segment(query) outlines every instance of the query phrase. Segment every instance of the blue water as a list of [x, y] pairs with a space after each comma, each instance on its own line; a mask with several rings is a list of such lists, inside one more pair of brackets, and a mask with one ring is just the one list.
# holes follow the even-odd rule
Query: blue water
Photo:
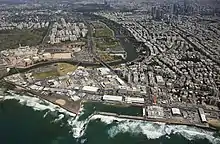
[[[110, 111], [110, 106], [106, 106], [96, 103], [85, 103], [81, 116], [75, 117], [69, 116], [65, 111], [61, 112], [57, 110], [51, 111], [47, 109], [41, 110], [34, 110], [34, 107], [26, 106], [30, 101], [20, 104], [18, 100], [5, 100], [0, 102], [0, 144], [84, 144], [154, 144], [209, 144], [213, 143], [220, 144], [220, 140], [215, 132], [209, 132], [195, 128], [176, 126], [167, 126], [159, 124], [154, 124], [145, 122], [113, 119], [112, 117], [104, 117], [98, 116], [98, 118], [88, 118], [93, 111], [99, 109]], [[169, 131], [170, 128], [175, 133], [167, 134], [163, 131]], [[139, 112], [139, 109], [135, 108], [134, 112]], [[115, 111], [116, 107], [111, 109]], [[194, 133], [198, 131], [198, 135]], [[200, 136], [204, 133], [204, 136]], [[120, 107], [119, 109], [124, 109]]]

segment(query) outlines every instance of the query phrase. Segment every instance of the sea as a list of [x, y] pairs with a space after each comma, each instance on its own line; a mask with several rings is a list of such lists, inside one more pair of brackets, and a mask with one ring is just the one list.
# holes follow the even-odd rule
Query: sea
[[46, 101], [33, 97], [28, 96], [24, 94], [19, 94], [12, 91], [8, 91], [0, 94], [1, 99], [0, 104], [0, 144], [220, 144], [220, 137], [219, 132], [205, 130], [194, 127], [175, 125], [168, 125], [161, 123], [146, 122], [135, 120], [121, 119], [109, 116], [95, 115], [94, 112], [97, 111], [113, 112], [122, 114], [141, 115], [143, 109], [136, 107], [106, 105], [99, 103], [90, 102], [84, 103], [81, 107], [79, 115], [73, 114], [61, 108]]

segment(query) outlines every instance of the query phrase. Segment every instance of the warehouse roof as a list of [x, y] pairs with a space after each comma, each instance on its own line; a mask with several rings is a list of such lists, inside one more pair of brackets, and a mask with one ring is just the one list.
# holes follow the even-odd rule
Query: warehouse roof
[[180, 109], [178, 108], [172, 108], [172, 114], [175, 115], [181, 115]]
[[157, 83], [164, 83], [163, 77], [159, 75], [156, 76]]
[[97, 92], [99, 88], [98, 87], [90, 86], [85, 86], [81, 89], [84, 91]]
[[144, 103], [144, 98], [134, 97], [127, 97], [125, 101], [131, 103]]
[[121, 103], [122, 99], [122, 96], [106, 95], [104, 95], [103, 98], [103, 100], [112, 101], [120, 101]]

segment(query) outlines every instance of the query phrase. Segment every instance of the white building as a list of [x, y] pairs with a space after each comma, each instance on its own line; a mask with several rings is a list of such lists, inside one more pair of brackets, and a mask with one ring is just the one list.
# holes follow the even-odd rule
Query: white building
[[33, 62], [32, 61], [30, 58], [25, 58], [24, 61], [25, 62], [29, 64]]
[[165, 84], [164, 80], [162, 76], [157, 75], [156, 78], [157, 83], [160, 85], [165, 85]]
[[123, 100], [122, 96], [106, 95], [105, 94], [102, 98], [104, 99], [102, 100], [111, 101], [115, 101], [122, 102], [122, 98]]
[[148, 106], [147, 109], [148, 118], [163, 118], [164, 116], [164, 114], [163, 107], [155, 106]]
[[52, 57], [51, 53], [43, 53], [43, 57], [46, 59], [51, 59]]
[[172, 108], [171, 111], [172, 109], [172, 114], [175, 115], [181, 115], [180, 109], [176, 108]]
[[82, 91], [94, 93], [95, 93], [100, 89], [98, 87], [90, 86], [84, 86], [82, 89]]
[[100, 73], [102, 75], [108, 75], [110, 73], [110, 69], [108, 68], [102, 67], [104, 68], [97, 68], [97, 69]]
[[144, 104], [144, 98], [134, 97], [126, 97], [125, 100], [127, 103], [139, 103]]
[[203, 109], [201, 108], [197, 109], [199, 110], [199, 114], [202, 122], [207, 122], [207, 120]]
[[53, 59], [71, 59], [72, 58], [71, 53], [54, 53], [53, 55]]

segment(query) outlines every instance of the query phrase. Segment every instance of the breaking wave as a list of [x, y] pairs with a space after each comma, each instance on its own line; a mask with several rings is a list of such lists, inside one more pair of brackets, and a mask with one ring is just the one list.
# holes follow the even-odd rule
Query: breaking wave
[[75, 121], [74, 125], [78, 127], [77, 129], [81, 132], [80, 134], [75, 131], [73, 131], [76, 135], [75, 134], [75, 138], [79, 138], [84, 135], [87, 126], [90, 121], [99, 119], [99, 120], [107, 125], [109, 125], [109, 129], [107, 131], [110, 138], [112, 138], [121, 133], [130, 133], [134, 135], [137, 134], [143, 134], [149, 139], [155, 139], [159, 138], [163, 136], [170, 138], [169, 135], [174, 134], [178, 134], [184, 137], [189, 140], [198, 139], [208, 139], [211, 143], [215, 144], [219, 144], [220, 143], [220, 139], [219, 137], [217, 138], [214, 136], [215, 132], [205, 130], [194, 127], [192, 127], [181, 125], [167, 125], [163, 123], [159, 123], [147, 122], [136, 120], [130, 120], [118, 118], [112, 116], [94, 115], [84, 121], [80, 122]]
[[127, 121], [118, 122], [120, 123], [116, 126], [111, 127], [108, 131], [108, 133], [110, 137], [114, 137], [118, 134], [120, 133], [124, 133], [128, 132], [134, 134], [141, 134], [139, 133], [146, 135], [148, 139], [155, 139], [159, 138], [163, 136], [168, 136], [171, 134], [179, 134], [189, 140], [198, 139], [207, 139], [214, 144], [219, 144], [220, 142], [220, 138], [217, 138], [213, 136], [214, 134], [214, 132], [208, 131], [194, 127], [192, 127], [181, 125], [167, 125], [163, 123], [157, 123], [149, 122], [137, 121], [125, 120]]
[[167, 125], [163, 123], [143, 122], [144, 121], [132, 120], [122, 119], [111, 116], [95, 115], [90, 116], [90, 117], [83, 121], [78, 121], [75, 118], [72, 122], [70, 119], [71, 124], [70, 124], [73, 128], [73, 133], [75, 138], [79, 138], [83, 136], [86, 130], [88, 123], [91, 121], [99, 119], [99, 120], [107, 125], [111, 125], [107, 131], [110, 138], [114, 137], [118, 134], [123, 133], [140, 134], [140, 133], [145, 135], [149, 139], [155, 139], [159, 138], [163, 136], [170, 138], [169, 135], [174, 134], [179, 134], [189, 140], [198, 139], [207, 139], [214, 144], [219, 144], [220, 142], [220, 138], [217, 138], [213, 136], [216, 132], [213, 132], [201, 129], [194, 127], [185, 126], [181, 125]]
[[[84, 115], [85, 111], [83, 105], [80, 110], [80, 115], [76, 115], [67, 111], [64, 109], [47, 101], [32, 97], [20, 95], [13, 93], [13, 91], [9, 91], [10, 95], [8, 96], [0, 96], [0, 98], [4, 98], [5, 100], [10, 99], [14, 99], [18, 100], [22, 104], [31, 107], [35, 110], [44, 110], [57, 111], [63, 113], [58, 115], [58, 118], [53, 121], [56, 122], [62, 120], [66, 115], [70, 116], [67, 121], [68, 124], [71, 128], [71, 132], [76, 139], [80, 138], [84, 135], [88, 125], [90, 121], [99, 120], [107, 125], [108, 125], [107, 130], [109, 137], [112, 138], [121, 133], [130, 133], [134, 135], [139, 134], [144, 134], [149, 139], [156, 139], [165, 136], [169, 138], [169, 135], [173, 134], [177, 134], [181, 135], [189, 140], [198, 139], [207, 139], [214, 144], [220, 144], [220, 137], [214, 137], [214, 132], [208, 131], [201, 129], [193, 127], [176, 125], [167, 125], [163, 123], [144, 122], [137, 120], [130, 120], [118, 118], [111, 116], [95, 115], [91, 115], [84, 120], [80, 120], [80, 117]], [[44, 115], [45, 118], [49, 112], [47, 111]], [[82, 140], [83, 144], [86, 140]]]
[[[0, 96], [1, 99], [6, 100], [14, 99], [18, 101], [20, 104], [25, 105], [29, 107], [31, 107], [35, 110], [39, 111], [48, 110], [53, 112], [58, 111], [58, 112], [66, 114], [70, 116], [74, 117], [77, 115], [75, 114], [74, 114], [64, 109], [59, 106], [52, 103], [48, 101], [44, 100], [34, 97], [27, 96], [23, 95], [19, 95], [15, 93], [13, 92], [15, 91], [8, 91], [9, 94], [6, 96]], [[44, 118], [48, 114], [48, 113], [49, 112], [45, 113]]]

